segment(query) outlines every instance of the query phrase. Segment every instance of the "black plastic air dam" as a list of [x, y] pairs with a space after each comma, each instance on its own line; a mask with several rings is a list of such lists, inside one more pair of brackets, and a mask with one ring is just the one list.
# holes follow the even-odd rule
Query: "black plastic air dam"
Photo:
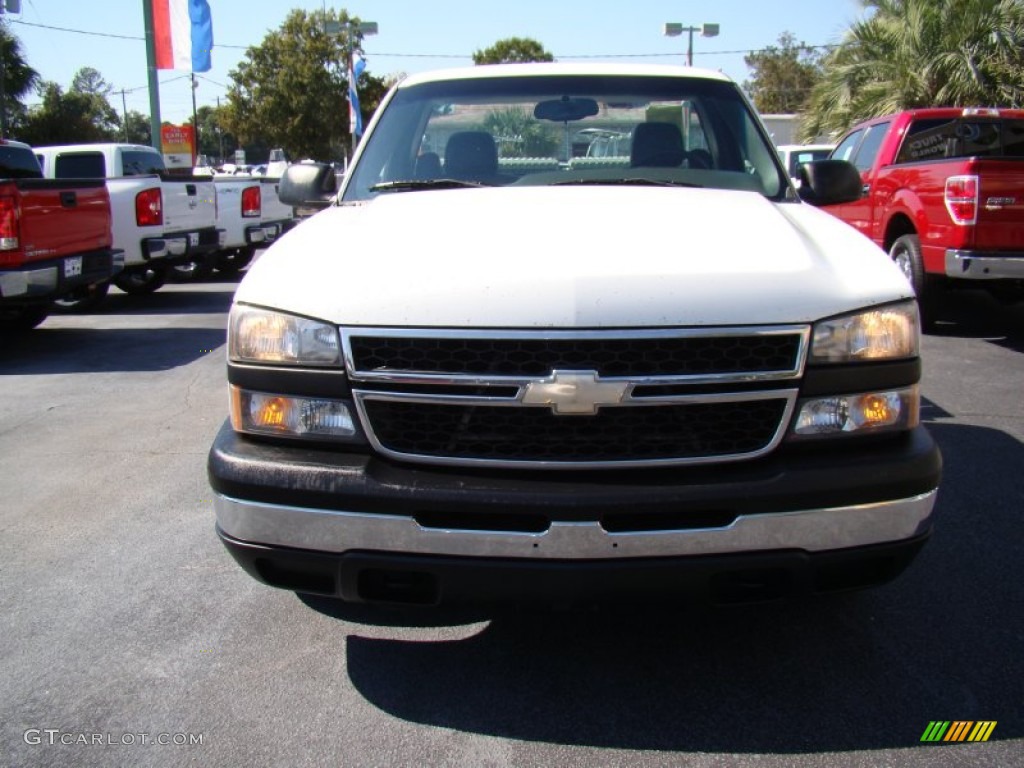
[[744, 603], [869, 588], [886, 583], [901, 574], [927, 540], [930, 531], [904, 541], [815, 553], [787, 550], [740, 554], [606, 561], [551, 561], [423, 556], [357, 551], [335, 554], [263, 546], [233, 539], [218, 528], [217, 532], [229, 552], [250, 575], [264, 584], [292, 591], [342, 598], [348, 602], [431, 606], [456, 603], [569, 603], [586, 601], [643, 603], [685, 599], [707, 600], [716, 603]]
[[238, 435], [227, 424], [220, 430], [208, 457], [209, 482], [215, 492], [238, 500], [316, 509], [389, 514], [413, 517], [441, 513], [448, 515], [541, 515], [552, 521], [595, 521], [622, 512], [654, 514], [694, 510], [702, 514], [731, 515], [767, 514], [875, 503], [915, 497], [938, 488], [942, 465], [939, 449], [923, 426], [890, 440], [820, 442], [802, 449], [781, 449], [760, 460], [717, 465], [626, 470], [574, 471], [477, 470], [398, 463], [364, 453], [300, 444], [269, 443]]

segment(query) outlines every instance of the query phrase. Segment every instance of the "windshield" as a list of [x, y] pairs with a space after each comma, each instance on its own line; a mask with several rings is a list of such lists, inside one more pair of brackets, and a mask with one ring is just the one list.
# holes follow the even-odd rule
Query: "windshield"
[[441, 81], [400, 88], [385, 107], [352, 171], [342, 199], [363, 200], [379, 194], [465, 186], [588, 184], [659, 184], [744, 190], [779, 199], [788, 188], [773, 149], [748, 106], [733, 83], [688, 77], [539, 75]]

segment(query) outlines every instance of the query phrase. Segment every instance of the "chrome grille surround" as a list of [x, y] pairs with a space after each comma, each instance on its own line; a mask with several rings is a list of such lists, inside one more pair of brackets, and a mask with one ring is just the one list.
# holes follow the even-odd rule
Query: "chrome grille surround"
[[[585, 469], [698, 465], [752, 459], [769, 454], [781, 442], [792, 417], [809, 346], [810, 330], [808, 325], [682, 329], [552, 330], [511, 330], [342, 328], [342, 344], [358, 416], [375, 451], [398, 460], [439, 465], [553, 469]], [[594, 402], [592, 413], [613, 409], [730, 405], [780, 400], [781, 415], [774, 424], [764, 425], [764, 438], [755, 449], [709, 455], [679, 455], [639, 459], [626, 457], [596, 460], [562, 460], [522, 458], [492, 458], [397, 450], [378, 434], [370, 411], [385, 404], [441, 406], [464, 409], [466, 421], [477, 408], [539, 408], [557, 414], [551, 424], [594, 417], [579, 410], [561, 413], [557, 403], [544, 403], [526, 395], [531, 389], [558, 382], [560, 374], [570, 381], [587, 380], [616, 393], [614, 398]], [[751, 366], [752, 370], [716, 370], [713, 364], [695, 373], [603, 376], [594, 368], [563, 369], [554, 364], [545, 376], [506, 373], [433, 371], [395, 366], [370, 369], [359, 367], [360, 356], [352, 351], [366, 338], [402, 341], [412, 346], [469, 339], [474, 345], [483, 340], [500, 347], [506, 342], [542, 349], [547, 342], [563, 345], [568, 341], [586, 350], [590, 344], [628, 351], [633, 344], [671, 347], [676, 344], [704, 347], [723, 339], [729, 344], [758, 344], [764, 340], [778, 348], [780, 336], [793, 348], [786, 365]], [[659, 387], [673, 387], [671, 394], [657, 395]], [[638, 387], [644, 387], [644, 396], [633, 394]], [[573, 387], [570, 398], [581, 394]]]

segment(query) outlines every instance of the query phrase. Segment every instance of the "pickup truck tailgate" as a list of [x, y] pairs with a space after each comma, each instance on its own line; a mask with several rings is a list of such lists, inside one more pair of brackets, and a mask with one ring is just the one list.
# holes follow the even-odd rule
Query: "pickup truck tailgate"
[[212, 180], [180, 179], [162, 177], [164, 232], [170, 233], [216, 226], [216, 191]]
[[980, 251], [1024, 251], [1024, 159], [1018, 160], [979, 160], [972, 162], [970, 172], [979, 175], [979, 199], [977, 224], [974, 228], [973, 248]]
[[111, 247], [111, 220], [109, 196], [104, 180], [66, 179], [24, 179], [15, 182], [20, 192], [21, 215], [20, 220], [21, 245], [27, 260], [48, 259], [95, 249]]

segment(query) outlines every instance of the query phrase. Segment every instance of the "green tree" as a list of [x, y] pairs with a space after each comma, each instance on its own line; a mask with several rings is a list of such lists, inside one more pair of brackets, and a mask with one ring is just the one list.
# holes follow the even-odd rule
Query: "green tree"
[[[350, 145], [348, 117], [346, 50], [361, 50], [361, 36], [348, 25], [359, 22], [343, 11], [332, 11], [293, 10], [278, 30], [269, 33], [260, 44], [249, 48], [244, 61], [228, 75], [232, 79], [220, 124], [244, 146], [257, 142], [268, 147], [282, 147], [291, 157], [339, 158]], [[365, 120], [372, 114], [385, 90], [382, 80], [364, 72], [359, 84], [360, 104]], [[325, 25], [337, 22], [350, 31], [328, 35]]]
[[863, 0], [871, 15], [851, 27], [838, 47], [823, 60], [824, 76], [812, 93], [802, 126], [805, 137], [840, 132], [862, 119], [910, 108], [936, 106], [1024, 106], [1024, 4], [1019, 0]]
[[150, 120], [149, 116], [133, 110], [128, 112], [121, 125], [120, 135], [125, 142], [142, 145], [151, 145], [152, 138]]
[[29, 110], [21, 133], [26, 142], [37, 145], [90, 142], [115, 140], [120, 135], [121, 121], [107, 98], [112, 89], [95, 69], [86, 67], [79, 70], [73, 79], [71, 88], [66, 93], [56, 82], [44, 81], [37, 88], [43, 103]]
[[3, 111], [0, 126], [5, 136], [9, 127], [12, 133], [20, 133], [27, 111], [23, 100], [34, 91], [40, 81], [38, 73], [28, 65], [21, 48], [20, 40], [12, 34], [5, 22], [0, 22], [0, 67], [2, 65], [4, 94], [0, 107]]
[[759, 112], [769, 114], [787, 114], [800, 112], [809, 98], [813, 88], [822, 78], [821, 54], [803, 42], [797, 43], [792, 33], [784, 32], [778, 38], [778, 47], [772, 46], [745, 56], [744, 61], [753, 74], [750, 79], [743, 84]]
[[107, 83], [100, 73], [95, 69], [90, 67], [83, 67], [78, 70], [73, 78], [70, 89], [70, 93], [79, 94], [84, 97], [85, 111], [87, 116], [102, 136], [111, 138], [116, 136], [121, 126], [121, 121], [115, 108], [111, 104], [109, 98], [113, 90], [113, 86]]
[[554, 155], [558, 147], [558, 136], [552, 132], [551, 126], [539, 123], [526, 109], [513, 108], [493, 111], [484, 119], [484, 128], [495, 137], [501, 157], [541, 157]]
[[[231, 156], [238, 147], [237, 138], [224, 128], [222, 123], [225, 113], [225, 107], [199, 106], [196, 113], [199, 141], [198, 153], [205, 155], [213, 160], [222, 162], [225, 157]], [[191, 118], [187, 124], [193, 124]]]
[[538, 62], [549, 62], [554, 61], [553, 55], [544, 49], [541, 43], [530, 38], [511, 37], [498, 41], [488, 48], [475, 51], [472, 56], [475, 65], [511, 63]]

